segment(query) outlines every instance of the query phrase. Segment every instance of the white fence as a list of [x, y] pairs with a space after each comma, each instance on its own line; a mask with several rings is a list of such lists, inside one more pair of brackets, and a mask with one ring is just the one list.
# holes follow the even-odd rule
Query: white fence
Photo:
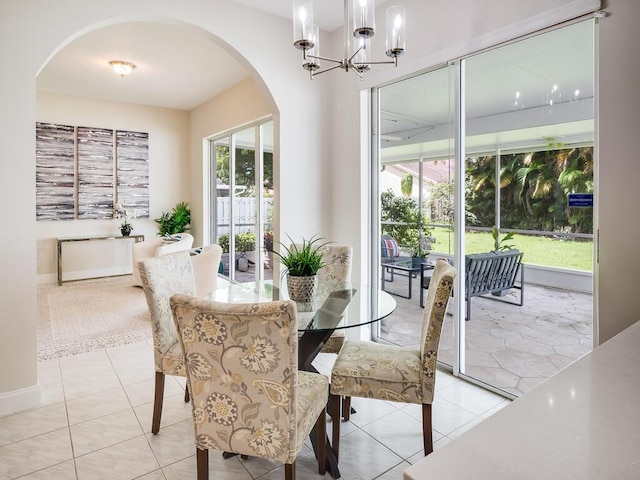
[[[251, 197], [235, 197], [235, 219], [236, 231], [239, 233], [255, 232], [256, 218], [256, 199]], [[216, 215], [217, 235], [229, 234], [229, 226], [231, 222], [231, 199], [228, 197], [220, 197], [216, 199]], [[270, 229], [271, 223], [271, 213], [273, 206], [273, 198], [263, 198], [262, 203], [262, 219], [265, 225], [265, 230]]]

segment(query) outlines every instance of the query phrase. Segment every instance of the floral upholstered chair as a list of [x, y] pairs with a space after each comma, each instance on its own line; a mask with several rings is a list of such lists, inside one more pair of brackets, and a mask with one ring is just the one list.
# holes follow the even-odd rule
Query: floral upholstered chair
[[213, 449], [236, 454], [262, 457], [277, 460], [285, 464], [285, 476], [287, 480], [295, 478], [295, 459], [315, 425], [318, 436], [317, 459], [320, 473], [324, 475], [326, 466], [326, 408], [328, 393], [328, 378], [323, 375], [298, 370], [297, 333], [297, 310], [293, 301], [278, 301], [256, 304], [227, 304], [198, 299], [188, 295], [174, 295], [171, 299], [171, 307], [185, 358], [187, 378], [192, 400], [198, 480], [208, 479], [208, 450]]
[[[349, 282], [351, 278], [353, 250], [351, 245], [339, 245], [329, 244], [323, 246], [321, 249], [323, 257], [324, 266], [318, 271], [318, 276], [319, 280], [328, 278], [329, 279]], [[338, 353], [342, 347], [346, 339], [346, 334], [344, 329], [339, 329], [334, 331], [321, 350], [322, 353]]]
[[[192, 262], [188, 251], [184, 251], [146, 259], [138, 264], [142, 284], [151, 318], [154, 348], [155, 376], [155, 393], [152, 426], [152, 433], [156, 435], [159, 431], [162, 411], [165, 374], [185, 377], [184, 362], [181, 348], [179, 344], [170, 306], [170, 296], [176, 293], [195, 295], [195, 282]], [[188, 388], [185, 392], [185, 402], [189, 401]]]
[[[345, 343], [337, 358], [332, 370], [331, 381], [330, 411], [333, 419], [340, 418], [340, 396], [347, 398], [342, 403], [344, 419], [348, 420], [350, 411], [350, 398], [354, 396], [400, 402], [422, 404], [424, 450], [425, 456], [433, 451], [431, 406], [434, 396], [437, 356], [441, 330], [454, 279], [457, 274], [456, 270], [445, 261], [439, 260], [435, 266], [424, 310], [419, 349], [414, 349], [365, 341], [350, 341]], [[340, 421], [333, 421], [333, 430], [332, 446], [337, 456], [339, 447]]]
[[142, 281], [140, 277], [138, 265], [141, 261], [149, 258], [191, 249], [195, 238], [189, 233], [184, 232], [176, 234], [162, 236], [134, 243], [132, 247], [133, 279], [133, 284], [137, 286], [142, 286]]

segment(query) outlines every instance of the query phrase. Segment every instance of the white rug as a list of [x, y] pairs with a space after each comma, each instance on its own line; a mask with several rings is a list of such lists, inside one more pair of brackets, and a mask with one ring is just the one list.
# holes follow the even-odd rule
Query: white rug
[[53, 284], [38, 286], [38, 359], [43, 360], [106, 348], [151, 338], [151, 329], [149, 313], [142, 288], [133, 285], [131, 276], [73, 282], [61, 285]]

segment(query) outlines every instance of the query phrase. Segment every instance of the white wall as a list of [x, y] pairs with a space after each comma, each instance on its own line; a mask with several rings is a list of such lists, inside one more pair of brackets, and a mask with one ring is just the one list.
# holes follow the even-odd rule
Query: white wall
[[599, 257], [596, 286], [598, 292], [599, 342], [605, 341], [640, 319], [640, 304], [637, 300], [640, 269], [639, 243], [640, 235], [640, 218], [636, 212], [638, 201], [638, 172], [640, 157], [638, 141], [640, 102], [640, 57], [637, 52], [640, 41], [640, 31], [637, 24], [640, 17], [640, 3], [636, 0], [606, 0], [605, 11], [611, 14], [599, 22], [598, 42], [599, 72], [597, 79], [598, 159], [596, 207], [599, 227]]
[[238, 84], [200, 106], [190, 112], [190, 138], [191, 186], [190, 193], [192, 212], [192, 227], [191, 232], [194, 236], [194, 246], [212, 242], [208, 237], [209, 219], [209, 211], [202, 205], [209, 187], [208, 176], [208, 166], [206, 158], [203, 154], [203, 143], [207, 138], [263, 117], [275, 114], [256, 84], [252, 79], [246, 79]]
[[[39, 92], [37, 96], [36, 121], [78, 126], [85, 126], [145, 132], [149, 133], [149, 195], [150, 215], [148, 219], [131, 219], [134, 234], [143, 234], [147, 239], [157, 235], [158, 227], [154, 219], [159, 217], [163, 211], [169, 211], [178, 201], [190, 201], [189, 176], [188, 112], [177, 110], [105, 101], [82, 97]], [[119, 273], [131, 271], [131, 242], [121, 241], [107, 247], [101, 242], [75, 244], [65, 243], [63, 255], [64, 279], [85, 278], [96, 274]], [[57, 254], [55, 237], [85, 235], [106, 235], [119, 234], [119, 219], [109, 220], [40, 221], [36, 222], [37, 249], [37, 270], [39, 282], [52, 282], [56, 280]]]
[[[46, 0], [3, 0], [0, 4], [0, 63], [12, 67], [3, 70], [0, 80], [0, 142], [3, 146], [0, 168], [0, 200], [11, 207], [12, 222], [11, 231], [20, 233], [0, 236], [0, 263], [4, 267], [0, 285], [0, 302], [4, 307], [0, 322], [0, 336], [4, 341], [0, 354], [0, 364], [6, 366], [0, 378], [0, 412], [19, 406], [25, 408], [38, 402], [36, 351], [36, 277], [35, 166], [36, 76], [48, 59], [67, 43], [83, 33], [110, 23], [147, 20], [171, 23], [196, 30], [235, 54], [248, 69], [276, 115], [276, 142], [279, 179], [277, 200], [284, 206], [280, 219], [281, 225], [294, 236], [323, 230], [321, 210], [323, 186], [312, 176], [320, 172], [324, 146], [317, 139], [316, 134], [323, 129], [317, 122], [326, 120], [325, 106], [317, 101], [317, 86], [310, 85], [306, 72], [299, 68], [298, 54], [291, 45], [291, 22], [284, 19], [252, 10], [228, 0], [139, 0], [135, 2], [120, 0], [103, 1], [97, 9], [95, 3], [76, 0], [53, 2]], [[302, 123], [300, 109], [306, 105], [311, 112]]]

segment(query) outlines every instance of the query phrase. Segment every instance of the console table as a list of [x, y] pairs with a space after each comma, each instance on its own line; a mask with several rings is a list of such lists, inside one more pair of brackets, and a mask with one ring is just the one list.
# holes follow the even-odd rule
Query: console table
[[[63, 243], [70, 242], [98, 241], [111, 240], [125, 240], [132, 239], [136, 243], [144, 241], [144, 235], [131, 235], [127, 236], [113, 235], [87, 235], [89, 236], [66, 237], [57, 237], [57, 275], [58, 285], [62, 285], [63, 282], [62, 277], [62, 247]], [[107, 276], [116, 276], [114, 275], [104, 275]], [[98, 277], [89, 277], [93, 279]]]

